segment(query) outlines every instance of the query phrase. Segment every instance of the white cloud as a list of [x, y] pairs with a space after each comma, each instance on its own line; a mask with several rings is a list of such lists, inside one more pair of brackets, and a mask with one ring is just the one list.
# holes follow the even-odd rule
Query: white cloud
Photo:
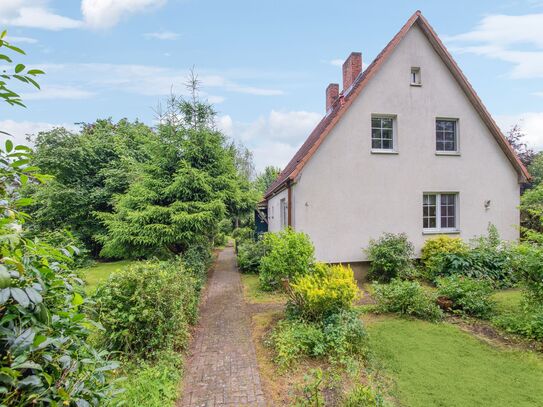
[[231, 137], [242, 142], [253, 151], [256, 166], [258, 170], [262, 170], [268, 165], [274, 165], [283, 168], [288, 162], [322, 117], [319, 113], [300, 111], [283, 111], [273, 110], [266, 116], [261, 116], [251, 123], [236, 122], [228, 115], [219, 117], [217, 123], [218, 128]]
[[4, 39], [11, 43], [24, 43], [33, 44], [38, 42], [38, 40], [34, 38], [29, 37], [15, 36], [11, 36], [9, 35]]
[[82, 26], [82, 21], [59, 15], [55, 13], [48, 8], [48, 0], [3, 0], [0, 4], [0, 24], [11, 26], [15, 26], [46, 29], [51, 30], [60, 30], [64, 29], [77, 28]]
[[334, 66], [338, 66], [341, 67], [343, 65], [344, 61], [343, 59], [333, 59], [328, 61], [326, 61], [330, 64]]
[[48, 131], [58, 127], [64, 127], [74, 132], [79, 130], [79, 126], [72, 124], [61, 123], [57, 124], [42, 122], [21, 121], [7, 120], [2, 120], [0, 123], [0, 130], [9, 133], [11, 137], [1, 134], [0, 139], [4, 140], [9, 137], [14, 143], [19, 144], [30, 145], [26, 138], [29, 135], [34, 135], [42, 131]]
[[88, 26], [95, 28], [108, 28], [117, 24], [121, 19], [131, 14], [143, 12], [152, 9], [160, 7], [166, 4], [167, 0], [82, 0], [81, 6], [82, 14]]
[[174, 32], [168, 31], [161, 31], [159, 32], [152, 32], [143, 34], [143, 36], [147, 39], [170, 40], [175, 40], [179, 38], [180, 34]]
[[[186, 95], [187, 91], [185, 86], [189, 73], [189, 69], [177, 69], [157, 66], [145, 65], [90, 63], [84, 64], [49, 64], [34, 66], [47, 72], [47, 80], [68, 83], [79, 83], [79, 89], [95, 93], [103, 91], [120, 91], [148, 96], [164, 96], [173, 92], [179, 95]], [[210, 98], [214, 97], [216, 101], [224, 96], [210, 94], [219, 90], [227, 92], [240, 93], [261, 96], [274, 96], [284, 94], [282, 90], [263, 87], [248, 86], [234, 81], [220, 74], [205, 73], [197, 74], [201, 84], [202, 96]]]
[[139, 13], [158, 8], [166, 4], [167, 0], [81, 0], [81, 7], [82, 19], [76, 19], [60, 15], [54, 12], [49, 5], [50, 0], [0, 0], [0, 24], [4, 25], [55, 30], [59, 30], [88, 27], [100, 29], [113, 27], [122, 19], [132, 14]]
[[543, 14], [527, 14], [518, 16], [506, 15], [491, 15], [484, 17], [472, 31], [454, 36], [444, 37], [447, 42], [453, 44], [452, 51], [472, 53], [512, 63], [514, 67], [511, 73], [512, 78], [530, 78], [543, 77]]
[[474, 41], [501, 45], [526, 44], [531, 44], [543, 49], [543, 14], [528, 14], [519, 16], [503, 15], [491, 15], [484, 17], [473, 31], [447, 38], [450, 40], [475, 42]]
[[29, 93], [25, 93], [21, 95], [23, 100], [69, 100], [86, 99], [92, 97], [95, 93], [75, 87], [59, 85], [45, 85], [40, 88], [42, 89]]
[[212, 104], [219, 104], [224, 102], [225, 101], [225, 97], [221, 96], [211, 95], [207, 97], [207, 101]]
[[543, 150], [543, 112], [528, 112], [515, 115], [510, 115], [496, 116], [496, 120], [503, 132], [507, 132], [513, 125], [518, 124], [526, 135], [525, 141], [532, 147], [538, 150]]

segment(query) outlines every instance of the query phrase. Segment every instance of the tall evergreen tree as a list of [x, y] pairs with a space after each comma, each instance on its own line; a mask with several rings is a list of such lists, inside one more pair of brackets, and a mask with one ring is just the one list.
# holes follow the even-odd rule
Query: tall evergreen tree
[[116, 200], [114, 213], [103, 213], [101, 217], [108, 232], [101, 238], [104, 245], [102, 255], [113, 257], [135, 257], [155, 255], [161, 256], [170, 253], [181, 253], [194, 244], [212, 244], [219, 229], [219, 223], [227, 216], [237, 216], [250, 205], [255, 205], [250, 200], [235, 165], [235, 160], [225, 136], [216, 129], [214, 124], [215, 112], [211, 106], [197, 97], [197, 79], [192, 76], [189, 86], [191, 93], [191, 99], [170, 97], [164, 111], [160, 112], [156, 141], [149, 144], [150, 155], [153, 159], [139, 166], [135, 179], [126, 192]]

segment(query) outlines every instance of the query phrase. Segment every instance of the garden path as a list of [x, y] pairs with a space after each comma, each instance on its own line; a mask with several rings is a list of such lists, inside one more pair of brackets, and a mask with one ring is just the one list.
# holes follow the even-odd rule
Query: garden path
[[209, 279], [207, 290], [200, 309], [200, 320], [190, 346], [183, 387], [183, 395], [177, 404], [178, 407], [215, 406], [266, 406], [261, 385], [254, 346], [251, 335], [251, 320], [243, 298], [240, 275], [237, 269], [233, 247], [228, 247], [220, 252], [213, 271]]

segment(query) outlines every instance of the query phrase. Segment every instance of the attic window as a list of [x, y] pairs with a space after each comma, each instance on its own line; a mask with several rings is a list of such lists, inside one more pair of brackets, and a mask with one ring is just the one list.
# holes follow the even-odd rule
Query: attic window
[[421, 86], [421, 72], [420, 67], [412, 67], [411, 70], [411, 85], [414, 86]]

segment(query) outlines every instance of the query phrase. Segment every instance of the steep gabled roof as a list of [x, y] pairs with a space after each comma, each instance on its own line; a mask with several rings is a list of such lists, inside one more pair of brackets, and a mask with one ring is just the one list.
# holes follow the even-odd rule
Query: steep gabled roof
[[409, 19], [401, 29], [371, 63], [356, 79], [350, 89], [346, 90], [346, 94], [341, 94], [325, 117], [318, 124], [281, 173], [278, 178], [268, 189], [265, 194], [266, 199], [284, 187], [284, 185], [295, 180], [307, 162], [312, 156], [336, 124], [350, 107], [353, 102], [379, 70], [405, 36], [411, 27], [415, 24], [421, 29], [437, 53], [444, 62], [471, 102], [507, 157], [519, 174], [519, 181], [526, 181], [530, 179], [530, 175], [478, 96], [448, 51], [426, 19], [422, 15], [421, 11], [416, 11]]

